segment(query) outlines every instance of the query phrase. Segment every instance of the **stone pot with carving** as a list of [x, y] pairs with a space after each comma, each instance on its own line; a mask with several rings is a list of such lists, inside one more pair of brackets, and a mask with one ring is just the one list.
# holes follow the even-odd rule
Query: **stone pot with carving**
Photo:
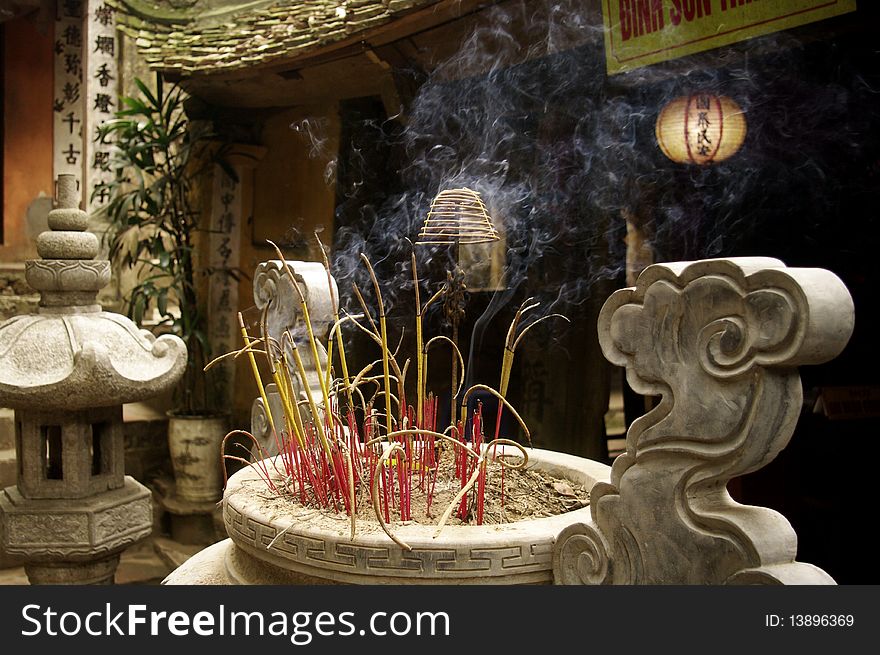
[[[228, 482], [223, 499], [224, 524], [230, 538], [203, 550], [166, 578], [164, 584], [459, 584], [553, 584], [553, 551], [557, 536], [569, 526], [590, 521], [590, 506], [554, 516], [502, 524], [475, 526], [446, 525], [437, 537], [435, 526], [413, 524], [394, 527], [395, 534], [412, 548], [408, 551], [392, 541], [376, 523], [358, 522], [355, 538], [351, 539], [348, 517], [332, 519], [292, 503], [289, 512], [279, 511], [278, 506], [265, 503], [266, 485], [251, 467], [235, 472]], [[610, 467], [599, 462], [547, 450], [529, 449], [529, 466], [590, 488], [597, 482], [609, 480]]]
[[180, 414], [168, 411], [168, 440], [177, 497], [182, 500], [196, 503], [216, 501], [221, 497], [224, 479], [221, 449], [222, 442], [229, 429], [229, 415], [224, 413], [201, 415]]

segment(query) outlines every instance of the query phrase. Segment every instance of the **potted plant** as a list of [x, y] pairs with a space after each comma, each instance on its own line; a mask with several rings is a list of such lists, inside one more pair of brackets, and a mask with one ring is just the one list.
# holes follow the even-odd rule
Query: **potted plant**
[[121, 267], [135, 270], [138, 278], [125, 298], [129, 316], [140, 326], [150, 317], [153, 330], [173, 332], [185, 342], [188, 354], [187, 367], [173, 395], [173, 407], [169, 414], [169, 443], [178, 497], [191, 501], [213, 501], [219, 498], [222, 481], [219, 445], [228, 428], [228, 417], [213, 406], [210, 382], [204, 370], [210, 349], [206, 332], [206, 319], [197, 282], [196, 251], [200, 220], [197, 196], [199, 178], [216, 162], [234, 176], [222, 158], [223, 152], [208, 124], [188, 119], [185, 108], [186, 93], [174, 84], [169, 89], [158, 75], [154, 91], [139, 79], [133, 80], [140, 93], [135, 97], [122, 97], [116, 117], [99, 127], [99, 140], [113, 147], [116, 176], [107, 186], [111, 197], [103, 210], [110, 227], [107, 233], [111, 258]]

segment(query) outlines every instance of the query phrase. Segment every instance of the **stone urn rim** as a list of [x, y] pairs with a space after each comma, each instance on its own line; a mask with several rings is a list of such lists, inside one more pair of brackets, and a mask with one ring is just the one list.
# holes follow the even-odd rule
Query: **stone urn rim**
[[[501, 524], [477, 525], [448, 525], [436, 536], [436, 525], [392, 525], [393, 533], [413, 548], [407, 551], [391, 540], [376, 522], [359, 522], [354, 540], [350, 539], [350, 523], [347, 517], [321, 519], [320, 526], [314, 520], [316, 510], [291, 505], [305, 516], [289, 514], [272, 516], [256, 493], [246, 493], [251, 481], [263, 484], [253, 467], [245, 467], [229, 478], [222, 500], [224, 524], [233, 543], [255, 559], [286, 569], [344, 582], [369, 582], [380, 577], [401, 582], [422, 577], [439, 584], [465, 581], [483, 577], [489, 584], [499, 580], [535, 582], [552, 582], [552, 550], [557, 537], [569, 525], [591, 522], [591, 505], [556, 515]], [[611, 467], [603, 463], [564, 453], [527, 447], [529, 466], [583, 484], [589, 489], [597, 482], [609, 481]], [[482, 558], [488, 562], [485, 567], [478, 561]]]

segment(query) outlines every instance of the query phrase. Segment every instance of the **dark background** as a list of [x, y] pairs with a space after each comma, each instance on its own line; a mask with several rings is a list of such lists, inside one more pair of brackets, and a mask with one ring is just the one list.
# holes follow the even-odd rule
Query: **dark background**
[[[410, 319], [409, 247], [436, 190], [464, 184], [480, 191], [503, 225], [508, 239], [510, 286], [499, 294], [472, 293], [462, 327], [462, 349], [466, 356], [472, 343], [469, 380], [496, 383], [504, 335], [513, 311], [525, 297], [536, 296], [545, 312], [560, 311], [572, 319], [572, 325], [552, 324], [536, 332], [533, 347], [549, 364], [539, 371], [520, 362], [512, 375], [510, 397], [515, 405], [526, 403], [538, 382], [546, 415], [530, 417], [545, 429], [541, 446], [598, 458], [607, 453], [603, 416], [613, 372], [598, 350], [595, 325], [598, 310], [612, 290], [625, 286], [625, 211], [638, 218], [649, 235], [656, 262], [753, 255], [777, 257], [790, 266], [822, 267], [837, 273], [851, 291], [856, 307], [856, 329], [846, 351], [830, 363], [801, 370], [806, 404], [790, 446], [765, 469], [732, 482], [731, 491], [740, 502], [770, 506], [788, 517], [800, 537], [799, 559], [822, 567], [843, 584], [877, 583], [866, 526], [872, 518], [878, 417], [832, 421], [812, 409], [823, 386], [876, 385], [877, 341], [872, 336], [877, 311], [873, 293], [878, 281], [877, 208], [880, 172], [880, 67], [876, 3], [861, 3], [856, 13], [608, 78], [599, 35], [590, 43], [452, 81], [411, 67], [397, 72], [415, 87], [404, 124], [389, 119], [379, 99], [362, 98], [343, 102], [334, 251], [342, 295], [355, 279], [365, 291], [370, 285], [350, 263], [359, 251], [367, 252], [390, 289], [391, 314], [401, 321]], [[734, 97], [747, 113], [748, 133], [740, 152], [723, 163], [701, 167], [672, 163], [657, 147], [653, 129], [658, 111], [667, 101], [698, 89]], [[486, 56], [504, 57], [504, 41], [486, 45], [505, 22], [489, 14], [484, 38], [461, 48], [452, 64], [463, 67]], [[427, 299], [449, 265], [449, 252], [437, 249], [418, 253]], [[439, 310], [426, 316], [427, 332], [449, 330]], [[643, 412], [643, 400], [627, 393], [627, 423]], [[449, 379], [446, 372], [432, 374], [431, 387], [448, 398]], [[521, 38], [538, 40], [548, 26], [533, 24]]]

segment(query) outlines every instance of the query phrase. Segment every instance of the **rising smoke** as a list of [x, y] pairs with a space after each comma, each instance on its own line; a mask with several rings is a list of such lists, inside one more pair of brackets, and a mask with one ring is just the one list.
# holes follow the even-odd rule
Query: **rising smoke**
[[[506, 309], [502, 331], [519, 301], [528, 295], [540, 298], [544, 312], [571, 312], [588, 299], [603, 279], [623, 284], [627, 222], [645, 230], [656, 262], [744, 254], [775, 255], [797, 260], [810, 247], [820, 248], [842, 216], [855, 189], [874, 188], [865, 175], [876, 175], [877, 138], [872, 119], [877, 107], [877, 52], [860, 53], [843, 39], [815, 39], [815, 30], [769, 35], [732, 47], [608, 77], [605, 70], [602, 18], [597, 2], [503, 2], [472, 16], [472, 28], [449, 58], [396, 73], [422, 82], [411, 102], [400, 110], [403, 120], [367, 118], [352, 130], [384, 144], [394, 168], [385, 169], [384, 192], [358, 195], [358, 187], [375, 174], [377, 162], [366, 159], [355, 141], [338, 166], [346, 177], [335, 178], [336, 160], [328, 157], [328, 179], [336, 179], [341, 190], [333, 256], [334, 269], [344, 301], [354, 308], [350, 293], [353, 281], [370, 297], [371, 289], [359, 256], [365, 252], [381, 272], [387, 306], [411, 302], [410, 249], [435, 195], [443, 189], [464, 185], [480, 192], [507, 244], [507, 288], [497, 293], [475, 325], [472, 346], [502, 308]], [[700, 168], [671, 163], [659, 151], [653, 133], [656, 116], [666, 101], [698, 90], [731, 96], [746, 112], [749, 132], [740, 153], [720, 164]], [[450, 257], [448, 248], [417, 249], [421, 269]], [[321, 152], [321, 124], [306, 122], [296, 127]], [[441, 279], [423, 276], [423, 295], [436, 289]], [[840, 239], [840, 265], [849, 249]]]

